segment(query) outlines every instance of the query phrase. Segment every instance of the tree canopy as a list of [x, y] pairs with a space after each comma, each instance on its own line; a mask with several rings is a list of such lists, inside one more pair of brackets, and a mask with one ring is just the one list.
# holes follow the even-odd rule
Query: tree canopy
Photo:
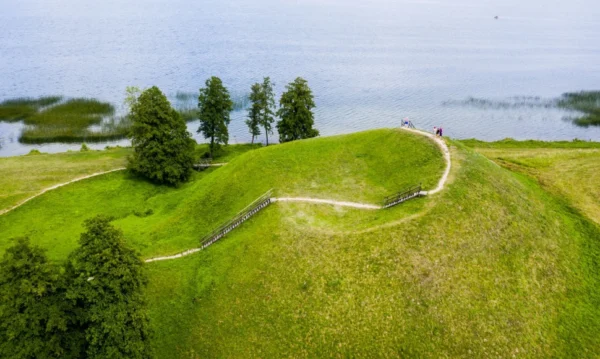
[[86, 231], [80, 237], [80, 246], [69, 257], [66, 269], [66, 275], [69, 285], [65, 296], [72, 304], [78, 327], [71, 333], [73, 341], [78, 332], [85, 337], [84, 353], [87, 358], [150, 358], [149, 327], [143, 291], [147, 283], [147, 279], [142, 262], [135, 251], [126, 246], [122, 232], [111, 225], [109, 218], [98, 216], [85, 222]]
[[234, 107], [228, 91], [224, 86], [220, 78], [213, 76], [205, 82], [205, 87], [199, 90], [198, 105], [198, 112], [200, 123], [197, 133], [202, 133], [205, 139], [210, 139], [210, 154], [213, 155], [215, 149], [219, 144], [223, 144], [227, 145], [229, 137], [227, 125], [228, 126], [230, 122], [230, 113]]
[[319, 135], [319, 131], [313, 128], [314, 122], [314, 115], [312, 111], [315, 105], [311, 89], [310, 89], [306, 80], [299, 77], [286, 86], [286, 92], [283, 93], [280, 100], [280, 108], [277, 114], [281, 119], [277, 124], [280, 142], [287, 142], [295, 140], [315, 137]]
[[67, 319], [62, 307], [62, 299], [59, 286], [59, 271], [57, 267], [49, 263], [43, 250], [38, 247], [31, 247], [27, 238], [17, 238], [15, 244], [6, 251], [0, 265], [0, 358], [52, 358], [71, 357], [65, 350], [64, 336], [67, 326]]
[[131, 136], [134, 153], [130, 159], [128, 168], [134, 172], [156, 182], [177, 185], [188, 180], [191, 175], [194, 159], [195, 142], [188, 131], [185, 122], [177, 111], [173, 109], [164, 94], [155, 86], [142, 92], [138, 99], [133, 103], [130, 116], [132, 120]]

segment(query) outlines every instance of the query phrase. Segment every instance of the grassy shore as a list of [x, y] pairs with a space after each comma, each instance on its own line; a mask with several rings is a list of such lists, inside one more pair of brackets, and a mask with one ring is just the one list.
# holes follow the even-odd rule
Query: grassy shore
[[[147, 264], [151, 279], [148, 292], [155, 335], [153, 344], [159, 358], [254, 357], [465, 357], [591, 357], [600, 345], [600, 230], [555, 193], [546, 191], [531, 177], [502, 168], [457, 141], [452, 143], [453, 165], [449, 183], [441, 193], [407, 202], [390, 210], [366, 211], [311, 204], [275, 203], [207, 250], [178, 260]], [[420, 181], [426, 189], [434, 187], [445, 166], [438, 148], [426, 138], [402, 131], [380, 130], [355, 134], [295, 142], [245, 152], [229, 159], [228, 165], [196, 174], [192, 182], [178, 188], [158, 187], [120, 172], [76, 183], [49, 193], [0, 218], [0, 252], [8, 245], [6, 238], [28, 234], [34, 242], [48, 249], [53, 260], [62, 260], [74, 246], [83, 220], [99, 213], [110, 214], [125, 233], [128, 243], [148, 257], [194, 247], [199, 237], [271, 187], [278, 196], [306, 196], [375, 203], [384, 195]]]

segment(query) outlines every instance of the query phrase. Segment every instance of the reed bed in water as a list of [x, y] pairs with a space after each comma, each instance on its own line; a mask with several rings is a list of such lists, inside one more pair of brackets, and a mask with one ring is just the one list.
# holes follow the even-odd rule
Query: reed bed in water
[[38, 144], [53, 142], [101, 142], [125, 138], [130, 128], [130, 122], [125, 118], [108, 118], [114, 115], [115, 111], [114, 106], [109, 103], [87, 98], [75, 98], [61, 102], [63, 98], [59, 96], [49, 96], [36, 99], [30, 98], [20, 98], [8, 100], [0, 103], [0, 121], [22, 121], [26, 126], [18, 140], [22, 143]]
[[19, 142], [29, 144], [38, 144], [55, 142], [68, 143], [77, 143], [82, 142], [95, 143], [122, 139], [128, 136], [131, 123], [127, 118], [111, 118], [110, 120], [103, 122], [100, 126], [99, 130], [93, 130], [88, 127], [80, 128], [74, 127], [50, 125], [32, 126], [27, 126], [19, 138]]
[[6, 100], [0, 103], [0, 121], [14, 122], [19, 121], [34, 115], [42, 108], [53, 105], [62, 100], [62, 96], [48, 96], [36, 99], [32, 98], [18, 98]]
[[583, 91], [575, 93], [565, 93], [558, 102], [558, 106], [564, 108], [581, 112], [585, 115], [572, 120], [577, 125], [585, 127], [593, 125], [594, 126], [600, 126], [600, 91]]

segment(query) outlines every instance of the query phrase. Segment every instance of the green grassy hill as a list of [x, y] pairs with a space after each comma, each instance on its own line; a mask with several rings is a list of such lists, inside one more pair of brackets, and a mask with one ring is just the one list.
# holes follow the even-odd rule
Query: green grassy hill
[[[454, 150], [454, 180], [440, 196], [429, 198], [424, 212], [361, 231], [333, 226], [309, 229], [289, 217], [290, 213], [305, 213], [310, 223], [316, 215], [311, 216], [305, 208], [289, 204], [272, 206], [208, 251], [176, 261], [158, 263], [149, 267], [151, 274], [152, 319], [160, 335], [155, 347], [161, 357], [431, 357], [593, 357], [600, 344], [599, 278], [600, 231], [527, 178], [506, 171], [468, 150], [460, 147]], [[320, 221], [327, 219], [334, 223], [339, 218], [336, 209], [319, 212]], [[347, 213], [349, 221], [357, 213]]]
[[[435, 144], [423, 137], [391, 130], [379, 130], [359, 134], [317, 139], [261, 148], [235, 157], [225, 166], [197, 173], [192, 181], [178, 188], [157, 186], [123, 172], [117, 172], [75, 183], [48, 193], [0, 217], [0, 232], [7, 237], [28, 235], [37, 243], [49, 249], [49, 257], [57, 259], [64, 258], [75, 245], [85, 219], [98, 214], [116, 216], [115, 224], [123, 229], [128, 240], [145, 257], [172, 254], [198, 246], [199, 239], [222, 222], [231, 217], [269, 189], [274, 189], [275, 196], [308, 196], [353, 201], [378, 202], [386, 195], [421, 181], [426, 188], [435, 186], [443, 170], [443, 160]], [[0, 245], [0, 252], [8, 245], [4, 240]], [[30, 225], [33, 217], [37, 225]]]
[[[600, 229], [553, 192], [547, 192], [531, 177], [506, 170], [457, 142], [452, 145], [453, 166], [448, 186], [438, 195], [413, 200], [389, 210], [371, 211], [324, 205], [293, 203], [275, 203], [206, 250], [178, 260], [148, 263], [150, 314], [155, 333], [154, 344], [158, 358], [266, 357], [529, 357], [594, 357], [600, 344]], [[391, 130], [378, 130], [350, 135], [315, 139], [254, 150], [231, 159], [226, 166], [196, 174], [192, 182], [176, 189], [155, 186], [119, 172], [74, 184], [46, 194], [0, 218], [0, 252], [6, 248], [9, 236], [29, 235], [33, 241], [49, 249], [50, 256], [59, 261], [74, 247], [83, 219], [102, 213], [116, 216], [115, 224], [124, 230], [128, 242], [146, 257], [169, 254], [195, 246], [202, 235], [272, 187], [278, 196], [305, 196], [374, 203], [389, 193], [421, 181], [426, 189], [434, 187], [443, 170], [442, 156], [435, 144], [418, 135]]]

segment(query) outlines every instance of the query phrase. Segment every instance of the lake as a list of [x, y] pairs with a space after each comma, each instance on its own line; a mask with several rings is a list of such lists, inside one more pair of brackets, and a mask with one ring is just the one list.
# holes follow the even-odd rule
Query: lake
[[[205, 0], [201, 1], [181, 0], [76, 1], [72, 0], [6, 0], [0, 2], [0, 100], [22, 96], [61, 95], [72, 97], [92, 97], [122, 105], [126, 86], [148, 87], [156, 85], [174, 100], [177, 92], [196, 93], [209, 76], [220, 76], [233, 95], [244, 96], [252, 84], [270, 75], [279, 94], [297, 75], [306, 78], [314, 92], [316, 104], [316, 126], [324, 136], [373, 128], [397, 126], [407, 116], [420, 128], [444, 127], [444, 133], [451, 137], [495, 140], [504, 138], [556, 140], [563, 139], [600, 140], [600, 128], [583, 128], [573, 125], [569, 118], [574, 115], [552, 107], [538, 106], [538, 102], [558, 97], [564, 92], [600, 89], [600, 3], [596, 0], [573, 0], [568, 2], [552, 0], [454, 0], [450, 1], [384, 0], [364, 1], [344, 0]], [[26, 153], [34, 147], [51, 152], [80, 148], [78, 144], [26, 146], [17, 143], [21, 124], [0, 123], [1, 157]], [[232, 113], [230, 137], [232, 143], [249, 142], [250, 138], [244, 122], [245, 111]], [[469, 97], [508, 105], [474, 106]], [[189, 123], [190, 130], [195, 131], [197, 124]], [[106, 144], [97, 144], [91, 147], [102, 148]]]

